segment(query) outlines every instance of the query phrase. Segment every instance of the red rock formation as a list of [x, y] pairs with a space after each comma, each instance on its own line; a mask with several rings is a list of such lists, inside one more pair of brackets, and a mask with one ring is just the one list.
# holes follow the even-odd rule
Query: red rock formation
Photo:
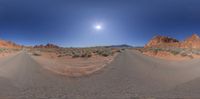
[[173, 38], [162, 36], [156, 36], [148, 42], [145, 46], [146, 47], [156, 47], [169, 46], [178, 46], [179, 45], [179, 41]]
[[37, 45], [33, 47], [35, 48], [61, 48], [59, 46], [52, 44], [49, 43], [45, 45]]
[[187, 48], [193, 48], [200, 49], [200, 38], [197, 34], [193, 34], [193, 35], [189, 37], [185, 40], [181, 42], [180, 42], [177, 40], [173, 38], [162, 36], [156, 36], [148, 42], [145, 46], [145, 48], [148, 47], [160, 47], [158, 48], [163, 47], [172, 47]]
[[0, 47], [3, 48], [22, 48], [22, 46], [10, 41], [0, 40]]
[[200, 38], [197, 34], [193, 34], [193, 35], [182, 42], [180, 46], [182, 48], [200, 48]]

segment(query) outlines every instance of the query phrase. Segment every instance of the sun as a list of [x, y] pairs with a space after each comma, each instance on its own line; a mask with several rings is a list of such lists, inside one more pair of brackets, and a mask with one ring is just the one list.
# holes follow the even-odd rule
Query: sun
[[96, 25], [95, 28], [97, 30], [101, 30], [102, 28], [102, 26], [100, 25]]

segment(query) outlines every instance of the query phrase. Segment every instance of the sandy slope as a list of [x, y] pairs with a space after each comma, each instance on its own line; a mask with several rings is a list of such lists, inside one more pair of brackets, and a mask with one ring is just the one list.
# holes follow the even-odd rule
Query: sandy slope
[[89, 76], [74, 78], [56, 75], [42, 68], [34, 59], [24, 52], [22, 52], [17, 55], [12, 57], [8, 57], [0, 61], [0, 96], [4, 98], [23, 99], [135, 99], [132, 97], [149, 97], [151, 96], [156, 97], [167, 98], [171, 97], [192, 98], [200, 98], [200, 61], [197, 59], [175, 62], [177, 61], [168, 61], [145, 56], [137, 52], [125, 51], [117, 56], [115, 60], [105, 68], [96, 73]]

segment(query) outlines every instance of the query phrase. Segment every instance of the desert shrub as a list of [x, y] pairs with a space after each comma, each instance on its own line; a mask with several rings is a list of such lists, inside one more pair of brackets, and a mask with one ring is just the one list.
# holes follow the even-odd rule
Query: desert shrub
[[137, 48], [139, 49], [135, 49], [142, 53], [147, 51], [147, 49], [143, 48]]
[[60, 54], [56, 57], [60, 57], [69, 56], [67, 54]]
[[[74, 58], [82, 57], [83, 58], [87, 58], [92, 57], [92, 55], [108, 56], [113, 55], [114, 51], [116, 52], [116, 50], [113, 50], [110, 48], [94, 47], [89, 47], [91, 48], [67, 48], [59, 49], [59, 51], [57, 51], [58, 56], [56, 57], [70, 56]], [[121, 50], [120, 51], [121, 53]]]
[[[12, 49], [12, 51], [20, 51], [22, 49]], [[4, 49], [7, 50], [9, 49]]]
[[39, 52], [41, 51], [37, 51], [33, 52], [33, 55], [35, 56], [39, 56], [43, 55]]
[[81, 54], [81, 57], [91, 57], [92, 55], [92, 53], [90, 52], [85, 52]]
[[195, 58], [191, 55], [188, 55], [188, 57], [192, 59], [193, 58]]
[[143, 50], [144, 52], [148, 51], [152, 51], [156, 54], [160, 51], [166, 51], [164, 49], [160, 48], [148, 48]]
[[174, 55], [177, 55], [181, 52], [177, 51], [171, 50], [173, 51], [169, 51]]
[[102, 56], [106, 57], [110, 55], [109, 53], [105, 52], [101, 54]]
[[122, 49], [118, 49], [117, 52], [122, 52], [126, 50], [124, 49], [123, 47]]
[[80, 52], [76, 51], [73, 51], [72, 53], [72, 57], [75, 58], [76, 58], [81, 56]]
[[106, 57], [112, 55], [113, 55], [113, 53], [111, 49], [100, 49], [102, 50], [98, 50], [97, 53], [98, 55]]
[[151, 48], [148, 50], [158, 51], [162, 51], [164, 49], [160, 48]]
[[[75, 50], [71, 51], [71, 55], [73, 58], [80, 57], [85, 57], [83, 58], [87, 57], [91, 57], [92, 55], [92, 50], [90, 49], [78, 48], [80, 49], [73, 49]], [[69, 53], [68, 54], [69, 56]]]
[[61, 54], [56, 57], [63, 57], [63, 55]]
[[121, 49], [117, 49], [116, 52], [121, 53], [123, 51]]
[[68, 50], [62, 50], [57, 54], [59, 54], [58, 57], [68, 56], [72, 56], [72, 51]]
[[198, 55], [200, 55], [200, 50], [192, 50], [192, 53]]
[[0, 48], [0, 52], [3, 52], [9, 49], [4, 48]]
[[181, 53], [181, 56], [185, 57], [188, 56], [186, 53]]

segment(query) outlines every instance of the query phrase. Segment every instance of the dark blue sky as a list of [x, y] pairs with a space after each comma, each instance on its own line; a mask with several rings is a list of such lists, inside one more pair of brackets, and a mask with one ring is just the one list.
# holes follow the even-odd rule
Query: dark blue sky
[[[52, 43], [67, 47], [72, 46], [91, 46], [100, 45], [123, 44], [129, 44], [137, 46], [143, 45], [150, 39], [155, 35], [164, 35], [173, 37], [182, 40], [186, 37], [194, 33], [200, 34], [200, 0], [0, 0], [0, 38], [13, 41], [20, 44], [30, 45]], [[102, 29], [97, 31], [94, 27], [98, 23], [102, 23]]]

